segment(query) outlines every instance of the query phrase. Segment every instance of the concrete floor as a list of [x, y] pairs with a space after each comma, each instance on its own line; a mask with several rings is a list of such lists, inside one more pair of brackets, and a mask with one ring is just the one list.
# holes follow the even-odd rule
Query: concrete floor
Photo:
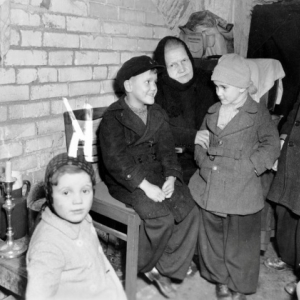
[[[292, 271], [277, 271], [268, 269], [263, 263], [266, 258], [271, 257], [278, 257], [271, 242], [264, 256], [261, 256], [261, 264], [258, 289], [256, 294], [246, 296], [248, 300], [294, 300], [298, 298], [294, 297], [294, 298], [285, 292], [284, 285], [296, 279]], [[215, 286], [201, 277], [198, 270], [194, 275], [185, 279], [184, 282], [179, 285], [173, 285], [177, 290], [177, 296], [173, 300], [212, 300], [216, 299], [215, 292]], [[147, 282], [139, 276], [137, 284], [137, 300], [165, 300], [166, 298], [162, 296], [153, 284]]]

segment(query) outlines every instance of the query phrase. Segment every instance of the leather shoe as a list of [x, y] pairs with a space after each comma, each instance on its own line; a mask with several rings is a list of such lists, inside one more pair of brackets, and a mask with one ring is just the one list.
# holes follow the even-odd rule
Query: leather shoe
[[284, 288], [287, 293], [291, 295], [294, 295], [296, 293], [297, 283], [298, 282], [294, 281], [292, 282], [291, 282], [286, 285], [285, 286]]
[[216, 294], [218, 299], [220, 299], [224, 298], [229, 297], [231, 296], [231, 292], [228, 287], [227, 285], [223, 284], [217, 284], [216, 287]]
[[232, 291], [232, 300], [246, 300], [246, 295], [238, 292]]
[[149, 272], [144, 273], [147, 278], [152, 282], [154, 282], [157, 286], [160, 292], [167, 298], [172, 298], [176, 296], [176, 290], [172, 287], [171, 283], [171, 279], [165, 276], [161, 275], [155, 267]]
[[272, 258], [268, 258], [268, 259], [264, 261], [265, 266], [271, 269], [274, 269], [280, 271], [286, 270], [290, 270], [293, 268], [281, 260], [281, 258], [274, 257]]

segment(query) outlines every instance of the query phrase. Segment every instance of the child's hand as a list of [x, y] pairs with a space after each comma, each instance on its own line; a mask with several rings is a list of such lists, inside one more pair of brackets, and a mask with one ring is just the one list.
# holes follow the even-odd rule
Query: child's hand
[[164, 197], [169, 198], [172, 196], [172, 195], [174, 191], [174, 182], [175, 184], [176, 177], [172, 176], [169, 176], [162, 187], [162, 190], [166, 196]]
[[157, 186], [152, 184], [145, 179], [144, 179], [140, 185], [139, 186], [145, 193], [147, 196], [147, 197], [156, 202], [162, 202], [166, 197], [164, 192]]
[[204, 148], [204, 149], [208, 149], [209, 147], [209, 131], [207, 130], [199, 130], [196, 135], [194, 144], [198, 144]]

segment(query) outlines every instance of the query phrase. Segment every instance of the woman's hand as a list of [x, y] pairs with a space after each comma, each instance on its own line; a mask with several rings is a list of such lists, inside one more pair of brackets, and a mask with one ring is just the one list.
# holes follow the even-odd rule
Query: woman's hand
[[201, 146], [205, 149], [208, 149], [209, 147], [209, 131], [207, 130], [199, 130], [196, 135], [194, 144], [199, 144]]
[[145, 193], [147, 197], [156, 202], [162, 202], [166, 197], [165, 193], [157, 186], [152, 184], [145, 179], [144, 179], [140, 185], [139, 184], [139, 188], [143, 190]]
[[162, 191], [164, 192], [166, 198], [170, 198], [172, 195], [174, 191], [174, 188], [176, 177], [172, 176], [169, 176], [166, 180], [162, 187]]

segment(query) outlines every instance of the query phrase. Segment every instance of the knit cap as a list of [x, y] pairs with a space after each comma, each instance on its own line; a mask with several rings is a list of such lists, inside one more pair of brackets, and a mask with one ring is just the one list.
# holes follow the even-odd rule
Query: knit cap
[[63, 166], [68, 165], [70, 165], [77, 166], [88, 174], [89, 174], [91, 178], [92, 184], [94, 186], [96, 182], [95, 175], [93, 168], [91, 164], [85, 160], [84, 156], [81, 155], [75, 158], [73, 157], [69, 157], [67, 153], [63, 153], [56, 156], [50, 160], [46, 169], [45, 176], [45, 186], [46, 198], [48, 202], [52, 203], [52, 185], [51, 180], [53, 175], [57, 170]]
[[211, 78], [214, 82], [216, 80], [227, 84], [233, 86], [240, 88], [247, 88], [252, 85], [250, 68], [249, 67], [246, 60], [242, 57], [237, 54], [232, 53], [230, 54], [225, 54], [219, 59], [218, 63], [214, 69]]

